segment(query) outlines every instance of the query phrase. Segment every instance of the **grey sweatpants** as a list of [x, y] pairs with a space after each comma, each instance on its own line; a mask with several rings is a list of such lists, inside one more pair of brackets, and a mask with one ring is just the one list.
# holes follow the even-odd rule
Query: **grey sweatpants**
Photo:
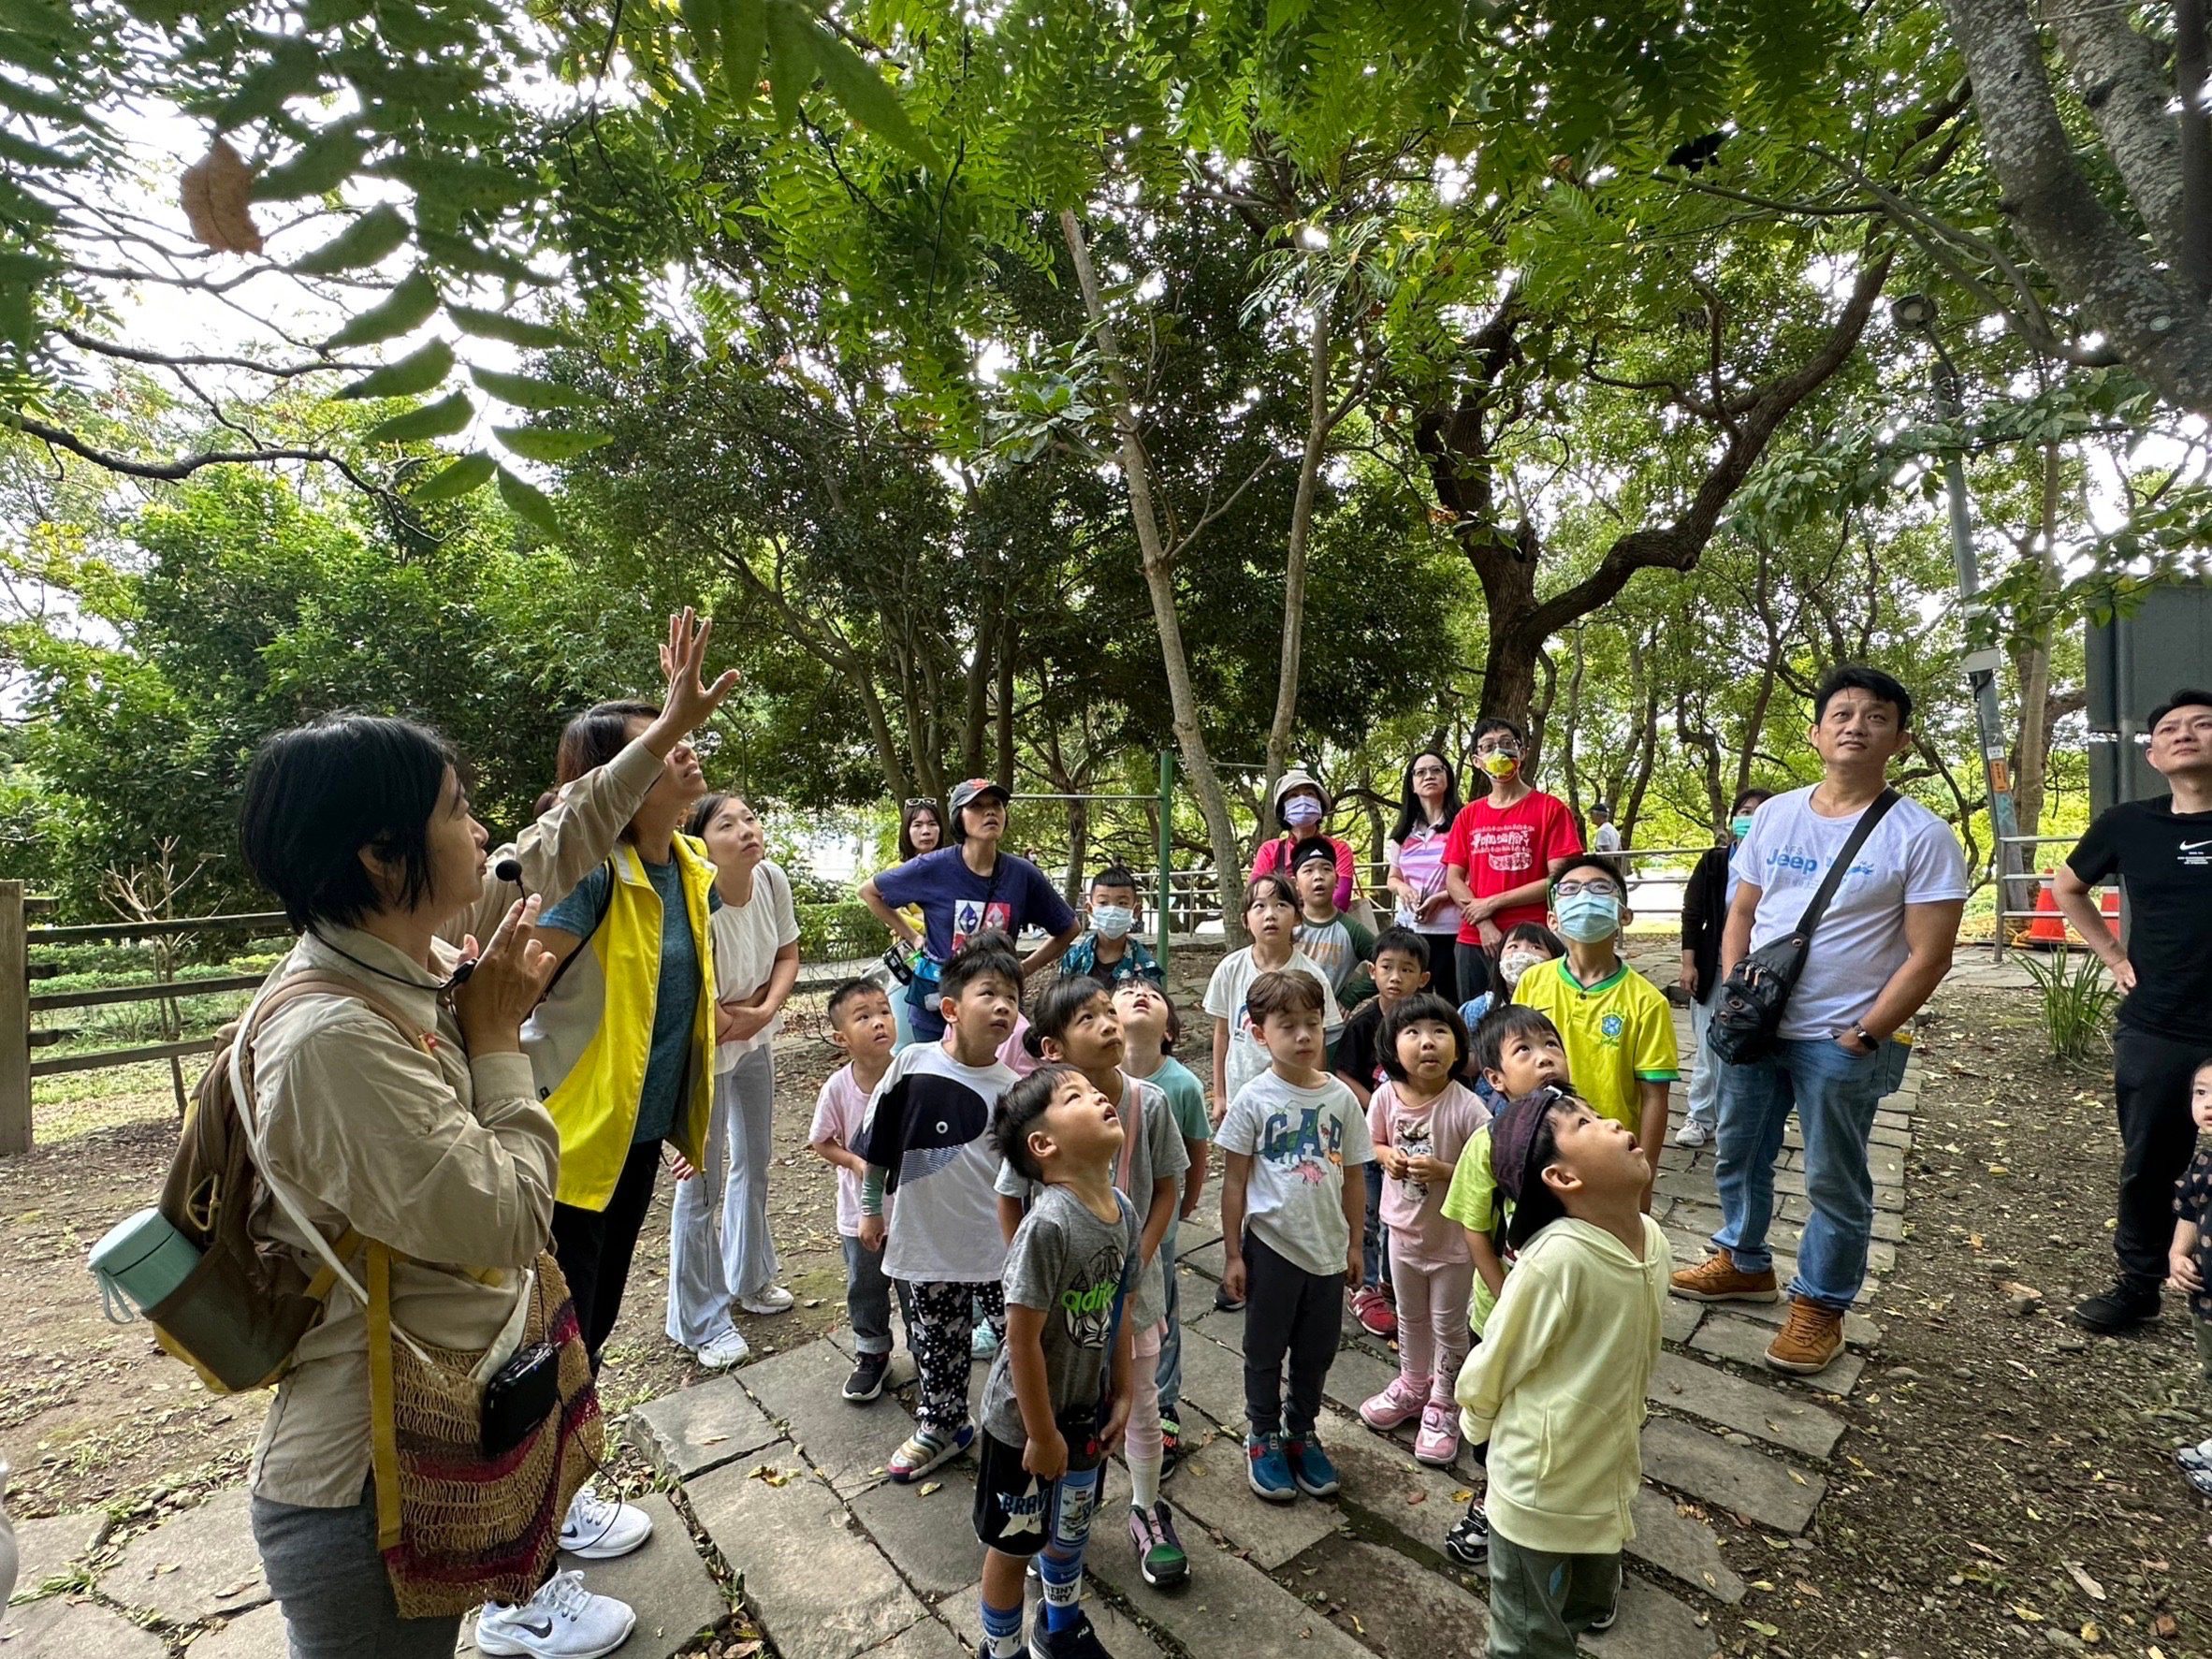
[[765, 1044], [742, 1055], [732, 1070], [716, 1076], [705, 1167], [696, 1178], [677, 1185], [672, 1207], [667, 1336], [679, 1345], [694, 1351], [734, 1329], [734, 1300], [760, 1291], [772, 1283], [780, 1268], [767, 1221], [766, 1188], [772, 1152], [770, 1123], [774, 1099], [773, 1048]]
[[342, 1508], [307, 1507], [251, 1499], [251, 1525], [268, 1583], [286, 1620], [291, 1659], [453, 1659], [461, 1618], [401, 1619], [377, 1546], [373, 1492], [366, 1490], [360, 1503]]
[[1492, 1531], [1489, 1564], [1491, 1626], [1490, 1659], [1577, 1659], [1577, 1637], [1614, 1607], [1622, 1587], [1622, 1554], [1560, 1554], [1526, 1549]]

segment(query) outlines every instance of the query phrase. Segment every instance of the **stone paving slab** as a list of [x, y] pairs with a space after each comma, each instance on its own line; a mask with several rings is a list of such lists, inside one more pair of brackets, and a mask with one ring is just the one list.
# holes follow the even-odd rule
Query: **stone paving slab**
[[[1709, 1237], [1722, 1226], [1723, 1213], [1716, 1204], [1681, 1201], [1667, 1218], [1668, 1229], [1683, 1229]], [[1768, 1230], [1768, 1244], [1778, 1255], [1785, 1250], [1793, 1256], [1801, 1240], [1801, 1221], [1783, 1220], [1779, 1215]], [[1896, 1244], [1880, 1237], [1883, 1227], [1877, 1226], [1868, 1250], [1869, 1272], [1882, 1274], [1895, 1271]], [[1877, 1211], [1878, 1224], [1882, 1213]], [[1888, 1225], [1895, 1230], [1896, 1221]]]
[[779, 1487], [748, 1474], [745, 1464], [728, 1464], [686, 1485], [692, 1511], [723, 1558], [742, 1579], [742, 1591], [780, 1659], [852, 1659], [889, 1641], [926, 1616], [926, 1610], [875, 1544], [860, 1532], [831, 1488], [808, 1474], [794, 1456], [780, 1466], [798, 1470], [795, 1477]]
[[1648, 1397], [1656, 1404], [1815, 1459], [1826, 1460], [1844, 1430], [1843, 1421], [1800, 1396], [1735, 1376], [1716, 1368], [1663, 1349], [1653, 1371]]
[[[1704, 1321], [1688, 1345], [1695, 1352], [1753, 1367], [1763, 1367], [1763, 1353], [1774, 1335], [1771, 1327], [1717, 1313]], [[1856, 1387], [1867, 1362], [1863, 1355], [1850, 1351], [1848, 1346], [1823, 1372], [1810, 1376], [1768, 1372], [1778, 1384], [1800, 1386], [1841, 1397], [1849, 1395]]]
[[884, 1477], [880, 1472], [910, 1430], [910, 1420], [895, 1407], [885, 1409], [881, 1400], [864, 1407], [843, 1401], [840, 1390], [850, 1367], [846, 1357], [830, 1343], [819, 1341], [740, 1368], [734, 1376], [771, 1421], [776, 1422], [838, 1492], [847, 1496]]
[[[632, 1554], [612, 1560], [586, 1562], [565, 1553], [557, 1558], [557, 1570], [582, 1570], [587, 1589], [626, 1602], [636, 1614], [636, 1625], [619, 1650], [623, 1659], [668, 1659], [705, 1629], [720, 1623], [732, 1610], [680, 1516], [667, 1496], [651, 1492], [637, 1501], [654, 1523], [650, 1541]], [[476, 1653], [473, 1619], [464, 1621], [457, 1653], [466, 1659]]]
[[1720, 1551], [1717, 1534], [1702, 1521], [1682, 1513], [1675, 1500], [1646, 1482], [1638, 1490], [1631, 1506], [1637, 1535], [1627, 1544], [1626, 1554], [1704, 1594], [1731, 1606], [1740, 1602], [1746, 1592], [1745, 1582], [1728, 1564]]
[[63, 1577], [71, 1565], [84, 1560], [106, 1538], [113, 1523], [105, 1510], [91, 1510], [74, 1514], [22, 1521], [15, 1523], [18, 1562], [17, 1595], [25, 1599], [35, 1598], [48, 1581]]
[[1217, 1424], [1241, 1435], [1245, 1424], [1242, 1354], [1214, 1338], [1217, 1331], [1232, 1332], [1241, 1342], [1243, 1314], [1210, 1313], [1201, 1320], [1186, 1327], [1182, 1354], [1182, 1400], [1186, 1405], [1194, 1405]]
[[[1266, 1503], [1250, 1490], [1242, 1446], [1224, 1435], [1181, 1460], [1166, 1490], [1179, 1512], [1230, 1539], [1258, 1565], [1270, 1571], [1279, 1567], [1336, 1528], [1341, 1519], [1333, 1504], [1304, 1499], [1286, 1504]], [[1128, 1506], [1126, 1495], [1118, 1506], [1109, 1506], [1103, 1513], [1119, 1520]], [[1118, 1487], [1126, 1494], [1126, 1479]]]
[[[919, 1621], [888, 1642], [869, 1651], [866, 1659], [968, 1659], [970, 1649], [939, 1618], [928, 1617]], [[971, 1621], [978, 1617], [972, 1605], [968, 1612]]]
[[[195, 1640], [188, 1651], [192, 1659], [289, 1659], [288, 1627], [281, 1608], [271, 1602], [242, 1615], [224, 1622]], [[464, 1621], [462, 1637], [456, 1652], [473, 1652], [469, 1639], [474, 1621]]]
[[1679, 1346], [1689, 1342], [1705, 1316], [1709, 1305], [1669, 1295], [1664, 1306], [1662, 1314], [1662, 1341]]
[[[1843, 1333], [1847, 1346], [1864, 1350], [1872, 1350], [1880, 1346], [1885, 1334], [1884, 1326], [1869, 1316], [1855, 1309], [1844, 1316]], [[1786, 1322], [1789, 1304], [1785, 1301], [1773, 1303], [1724, 1303], [1730, 1315], [1777, 1328]]]
[[1720, 1650], [1718, 1640], [1706, 1619], [1675, 1597], [1632, 1574], [1624, 1577], [1616, 1623], [1608, 1631], [1585, 1635], [1579, 1644], [1583, 1652], [1607, 1659], [1709, 1659]]
[[[1906, 1226], [1900, 1206], [1884, 1209], [1878, 1202], [1870, 1225], [1870, 1236], [1876, 1245], [1886, 1244], [1893, 1245], [1903, 1241], [1906, 1235]], [[1801, 1227], [1812, 1214], [1810, 1199], [1800, 1194], [1778, 1194], [1776, 1213], [1779, 1219]], [[1890, 1251], [1885, 1267], [1894, 1272], [1894, 1251]], [[1896, 1189], [1876, 1189], [1877, 1201]], [[1870, 1250], [1870, 1264], [1873, 1260]]]
[[785, 1436], [733, 1375], [725, 1375], [650, 1400], [627, 1415], [626, 1433], [629, 1439], [664, 1477], [682, 1481], [759, 1450]]
[[[1093, 1590], [1084, 1594], [1082, 1605], [1112, 1659], [1169, 1659], [1169, 1652], [1145, 1628]], [[980, 1578], [939, 1606], [939, 1616], [953, 1625], [965, 1648], [955, 1647], [954, 1652], [982, 1649]], [[1025, 1609], [1032, 1623], [1041, 1616], [1041, 1588], [1035, 1579], [1025, 1579]], [[1094, 1532], [1092, 1549], [1098, 1549], [1099, 1535]], [[889, 1657], [894, 1651], [887, 1648], [877, 1652]], [[1126, 1538], [1117, 1541], [1126, 1550]], [[919, 1651], [914, 1659], [924, 1659]]]
[[58, 1594], [0, 1612], [0, 1653], [22, 1659], [166, 1659], [167, 1648], [162, 1638], [112, 1610], [91, 1602]]
[[1809, 1524], [1826, 1487], [1818, 1474], [1795, 1470], [1784, 1460], [1720, 1439], [1690, 1424], [1673, 1419], [1652, 1418], [1645, 1425], [1640, 1439], [1645, 1477], [1705, 1504], [1714, 1506], [1776, 1531], [1798, 1534]]
[[120, 1560], [99, 1578], [100, 1594], [121, 1606], [152, 1610], [169, 1623], [191, 1623], [215, 1615], [243, 1612], [270, 1600], [251, 1531], [246, 1489], [240, 1487], [220, 1492], [192, 1509], [178, 1514], [129, 1543]]
[[[1342, 1608], [1333, 1619], [1339, 1630], [1352, 1629], [1368, 1651], [1383, 1659], [1485, 1659], [1490, 1622], [1486, 1601], [1464, 1586], [1482, 1583], [1481, 1574], [1439, 1571], [1370, 1540], [1335, 1537], [1318, 1547], [1301, 1563], [1295, 1578], [1321, 1588]], [[1289, 1652], [1288, 1646], [1269, 1650], [1253, 1645], [1245, 1652]]]
[[851, 1499], [851, 1513], [924, 1599], [946, 1596], [977, 1579], [982, 1552], [972, 1527], [975, 1471], [971, 1461], [957, 1460], [939, 1468], [924, 1481], [906, 1485], [882, 1482]]

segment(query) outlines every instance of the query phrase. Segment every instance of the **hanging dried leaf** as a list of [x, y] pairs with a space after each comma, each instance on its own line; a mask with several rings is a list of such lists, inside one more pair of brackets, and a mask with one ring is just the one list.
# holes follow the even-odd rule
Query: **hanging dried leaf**
[[206, 155], [181, 175], [182, 203], [193, 236], [202, 244], [221, 253], [259, 254], [264, 246], [263, 238], [248, 209], [254, 176], [242, 158], [228, 141], [218, 137]]

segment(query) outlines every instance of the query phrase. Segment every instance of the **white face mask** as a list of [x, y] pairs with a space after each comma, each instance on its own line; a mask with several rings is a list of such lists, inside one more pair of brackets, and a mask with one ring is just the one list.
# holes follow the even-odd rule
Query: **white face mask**
[[1515, 987], [1528, 969], [1549, 958], [1539, 952], [1523, 950], [1503, 952], [1499, 959], [1501, 976], [1509, 989]]
[[1109, 939], [1120, 939], [1128, 934], [1134, 926], [1135, 911], [1123, 906], [1093, 906], [1092, 916], [1094, 927], [1100, 936]]

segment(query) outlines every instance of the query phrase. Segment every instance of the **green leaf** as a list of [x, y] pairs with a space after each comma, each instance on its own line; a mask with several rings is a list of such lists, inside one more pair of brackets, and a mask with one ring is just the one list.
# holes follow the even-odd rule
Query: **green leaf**
[[373, 426], [363, 434], [364, 443], [397, 443], [419, 441], [455, 434], [465, 428], [473, 415], [473, 405], [465, 394], [458, 390], [440, 401], [396, 415]]
[[589, 405], [604, 400], [590, 392], [524, 375], [473, 367], [469, 371], [476, 385], [495, 397], [518, 407], [540, 411]]
[[386, 203], [371, 209], [352, 223], [335, 238], [294, 262], [293, 270], [307, 274], [328, 274], [372, 266], [398, 249], [408, 236], [408, 222], [396, 206]]
[[430, 341], [412, 354], [382, 368], [339, 390], [334, 396], [341, 400], [419, 395], [440, 385], [451, 371], [455, 359], [451, 346], [443, 340]]
[[480, 451], [458, 458], [422, 484], [410, 490], [411, 498], [419, 502], [434, 502], [454, 499], [481, 488], [498, 470], [497, 461], [489, 455]]
[[703, 82], [707, 79], [709, 68], [720, 53], [720, 7], [718, 0], [680, 0], [680, 11], [685, 26], [691, 37], [693, 61]]
[[349, 127], [330, 128], [308, 141], [292, 159], [256, 177], [250, 190], [252, 200], [284, 200], [321, 196], [340, 186], [358, 169], [366, 153], [362, 138]]
[[566, 461], [611, 441], [611, 433], [588, 429], [559, 429], [521, 427], [494, 427], [494, 432], [505, 448], [522, 458], [550, 464]]
[[787, 129], [796, 118], [801, 95], [811, 87], [819, 72], [814, 51], [821, 34], [807, 12], [793, 0], [765, 0], [765, 39], [775, 122], [779, 130]]
[[547, 533], [558, 533], [560, 527], [559, 518], [551, 500], [541, 490], [502, 466], [497, 473], [498, 489], [502, 500], [517, 516]]
[[436, 310], [440, 299], [435, 284], [419, 269], [401, 281], [383, 301], [352, 318], [324, 343], [326, 349], [338, 349], [377, 342], [407, 334], [424, 323]]
[[863, 126], [931, 167], [939, 166], [936, 154], [906, 111], [896, 93], [846, 40], [831, 32], [815, 32], [814, 52], [825, 84], [849, 115]]
[[740, 108], [749, 107], [757, 96], [767, 30], [766, 0], [720, 0], [721, 69], [724, 89]]
[[526, 348], [551, 349], [575, 344], [574, 337], [556, 327], [533, 322], [507, 313], [449, 303], [446, 313], [471, 336], [494, 339]]

